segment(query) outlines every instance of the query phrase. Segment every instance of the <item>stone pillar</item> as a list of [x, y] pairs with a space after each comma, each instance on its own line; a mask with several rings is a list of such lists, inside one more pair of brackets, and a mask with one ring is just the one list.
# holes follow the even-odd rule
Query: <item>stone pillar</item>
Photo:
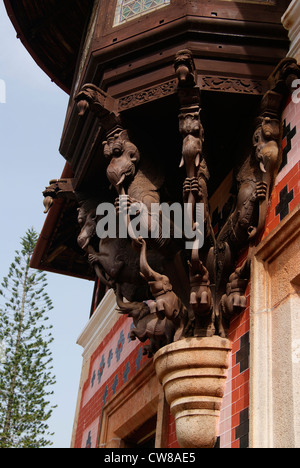
[[154, 357], [154, 364], [157, 375], [163, 387], [167, 402], [169, 403], [171, 412], [175, 418], [177, 438], [180, 448], [214, 448], [217, 438], [220, 413], [224, 394], [231, 349], [231, 341], [217, 336], [200, 338], [189, 338], [175, 342], [159, 350]]
[[298, 205], [285, 219], [258, 247], [254, 258], [252, 271], [250, 357], [250, 448], [295, 448], [300, 446], [300, 393], [299, 389], [300, 369], [300, 320], [299, 316], [300, 304], [300, 206]]
[[287, 10], [282, 19], [283, 26], [289, 31], [289, 37], [291, 41], [291, 45], [288, 56], [295, 58], [300, 64], [300, 4], [299, 0], [293, 0]]

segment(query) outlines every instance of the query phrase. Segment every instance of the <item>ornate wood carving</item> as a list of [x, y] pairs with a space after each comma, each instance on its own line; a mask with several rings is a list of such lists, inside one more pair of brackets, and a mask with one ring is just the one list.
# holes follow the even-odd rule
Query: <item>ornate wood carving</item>
[[177, 90], [177, 80], [173, 79], [163, 83], [129, 95], [119, 98], [119, 112], [144, 104], [150, 102], [154, 100], [159, 99], [172, 94], [175, 94]]
[[72, 179], [54, 179], [49, 182], [50, 184], [43, 193], [44, 198], [45, 214], [49, 212], [54, 200], [58, 198], [75, 199], [74, 180]]
[[[96, 225], [99, 219], [96, 208], [101, 199], [87, 194], [76, 194], [80, 204], [78, 219], [81, 229], [78, 239], [79, 246], [87, 252], [88, 258], [102, 282], [116, 290], [120, 312], [133, 318], [134, 326], [131, 336], [145, 342], [148, 338], [151, 342], [144, 350], [150, 357], [162, 346], [183, 338], [219, 335], [225, 337], [232, 317], [240, 313], [246, 306], [245, 292], [249, 281], [252, 250], [264, 226], [269, 201], [280, 161], [281, 133], [281, 113], [293, 79], [300, 76], [300, 70], [294, 60], [286, 59], [277, 68], [269, 80], [269, 88], [262, 98], [251, 145], [246, 147], [241, 166], [236, 172], [237, 197], [234, 205], [221, 231], [216, 236], [213, 230], [209, 210], [207, 185], [210, 177], [207, 161], [203, 149], [205, 138], [205, 129], [201, 120], [201, 90], [209, 89], [227, 90], [259, 95], [262, 91], [259, 83], [234, 79], [200, 78], [203, 88], [198, 87], [196, 70], [191, 53], [187, 50], [177, 52], [175, 59], [175, 70], [178, 78], [177, 89], [179, 104], [179, 132], [182, 138], [182, 157], [180, 166], [186, 173], [183, 188], [182, 204], [187, 204], [187, 218], [193, 232], [192, 249], [186, 249], [184, 241], [175, 238], [173, 228], [169, 239], [164, 239], [162, 232], [162, 212], [153, 217], [152, 204], [160, 205], [161, 191], [164, 187], [164, 175], [148, 154], [131, 139], [130, 128], [126, 129], [123, 122], [121, 110], [161, 95], [162, 89], [129, 99], [115, 100], [93, 85], [85, 85], [76, 98], [80, 115], [91, 111], [97, 116], [106, 133], [103, 143], [103, 155], [107, 161], [107, 177], [115, 194], [115, 216], [125, 213], [126, 238], [108, 238], [99, 240], [96, 235]], [[141, 207], [138, 213], [145, 232], [152, 233], [151, 228], [155, 227], [156, 237], [145, 238], [135, 235], [130, 228], [132, 217], [127, 210], [136, 204]], [[238, 268], [237, 263], [239, 252], [248, 248], [250, 253], [244, 264]], [[204, 233], [197, 221], [201, 203], [204, 208]], [[174, 92], [175, 85], [173, 80], [166, 87], [166, 92]], [[183, 294], [173, 285], [179, 282], [182, 286]], [[199, 237], [195, 234], [202, 234], [203, 245], [199, 245]]]
[[257, 95], [262, 95], [265, 90], [265, 86], [263, 82], [255, 80], [247, 79], [243, 79], [231, 77], [215, 76], [199, 76], [198, 83], [199, 87], [203, 90], [224, 92]]
[[[199, 75], [198, 80], [198, 84], [201, 89], [205, 91], [214, 91], [243, 94], [252, 95], [263, 95], [266, 86], [263, 82], [249, 79], [240, 79], [232, 77], [212, 76], [203, 76]], [[178, 83], [176, 79], [173, 79], [135, 93], [120, 97], [118, 100], [118, 108], [119, 112], [127, 110], [167, 96], [177, 94]]]
[[[265, 83], [255, 80], [234, 78], [236, 77], [211, 76], [199, 75], [197, 79], [199, 87], [204, 91], [214, 91], [254, 95], [262, 95], [264, 92], [266, 87]], [[118, 108], [119, 112], [127, 110], [170, 95], [176, 94], [178, 87], [178, 81], [173, 79], [135, 93], [120, 97], [118, 100]]]

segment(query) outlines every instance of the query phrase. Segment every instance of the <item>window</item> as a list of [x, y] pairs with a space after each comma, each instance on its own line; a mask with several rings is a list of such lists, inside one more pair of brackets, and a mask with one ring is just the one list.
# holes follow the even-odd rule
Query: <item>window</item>
[[115, 17], [114, 26], [124, 23], [125, 21], [133, 19], [149, 12], [150, 11], [169, 5], [171, 0], [118, 0], [117, 5]]
[[125, 444], [125, 448], [155, 448], [156, 431], [157, 423], [157, 415], [154, 415], [153, 417], [145, 422], [141, 426], [136, 429], [128, 436], [124, 440]]
[[163, 390], [156, 375], [152, 361], [150, 361], [118, 391], [105, 405], [103, 409], [99, 438], [99, 448], [163, 448], [167, 446], [168, 429], [169, 421], [169, 408], [165, 400]]

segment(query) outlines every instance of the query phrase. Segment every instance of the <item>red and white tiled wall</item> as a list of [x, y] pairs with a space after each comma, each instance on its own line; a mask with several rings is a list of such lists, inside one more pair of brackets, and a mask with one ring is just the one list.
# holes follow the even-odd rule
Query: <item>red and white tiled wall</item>
[[268, 215], [266, 224], [265, 237], [300, 203], [300, 113], [300, 104], [296, 104], [291, 100], [288, 104], [284, 113], [283, 154], [281, 167], [278, 174], [274, 190], [272, 196], [271, 204]]
[[143, 346], [138, 340], [132, 341], [129, 337], [132, 325], [132, 321], [125, 316], [120, 316], [120, 318], [110, 331], [101, 344], [91, 357], [88, 376], [83, 386], [82, 395], [80, 405], [75, 440], [75, 448], [96, 448], [98, 445], [98, 440], [102, 410], [107, 401], [122, 388], [134, 374], [140, 370], [147, 362], [148, 358], [143, 355]]
[[[249, 444], [249, 353], [250, 345], [249, 341], [250, 321], [249, 309], [251, 286], [250, 284], [246, 293], [248, 300], [248, 306], [244, 313], [232, 322], [230, 330], [230, 338], [233, 343], [232, 366], [229, 372], [221, 416], [220, 429], [220, 448], [247, 448]], [[284, 112], [283, 119], [284, 129], [282, 147], [282, 162], [272, 195], [268, 213], [263, 238], [275, 229], [279, 224], [300, 202], [300, 104], [294, 104], [291, 99]]]

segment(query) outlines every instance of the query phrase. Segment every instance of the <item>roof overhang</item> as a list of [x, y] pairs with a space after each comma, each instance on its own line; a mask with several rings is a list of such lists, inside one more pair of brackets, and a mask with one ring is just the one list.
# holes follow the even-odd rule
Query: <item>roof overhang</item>
[[17, 36], [41, 69], [61, 88], [69, 94], [71, 89], [77, 63], [81, 47], [82, 39], [84, 39], [86, 27], [90, 16], [94, 0], [49, 0], [45, 1], [35, 0], [3, 0], [9, 17], [17, 33]]
[[[88, 263], [84, 253], [77, 244], [77, 236], [79, 235], [80, 229], [77, 219], [77, 203], [69, 199], [62, 198], [58, 198], [54, 200], [46, 219], [31, 259], [30, 267], [36, 269], [94, 281], [95, 277], [95, 273]], [[72, 178], [73, 174], [68, 163], [67, 163], [62, 174], [62, 179]]]

